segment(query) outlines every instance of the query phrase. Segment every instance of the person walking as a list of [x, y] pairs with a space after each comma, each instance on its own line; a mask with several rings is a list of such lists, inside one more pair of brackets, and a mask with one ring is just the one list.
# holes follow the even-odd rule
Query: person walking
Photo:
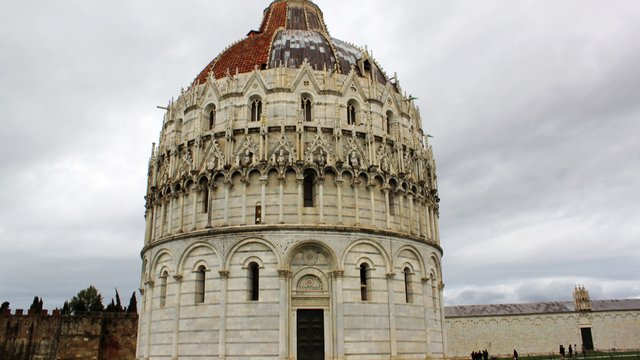
[[569, 353], [569, 358], [572, 358], [573, 356], [573, 349], [571, 344], [570, 343], [568, 351]]
[[518, 360], [518, 353], [515, 348], [513, 351], [513, 360]]

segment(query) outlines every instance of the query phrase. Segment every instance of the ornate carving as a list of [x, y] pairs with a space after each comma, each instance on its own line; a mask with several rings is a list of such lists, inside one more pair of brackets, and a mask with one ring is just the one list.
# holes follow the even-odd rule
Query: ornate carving
[[292, 273], [290, 270], [284, 269], [279, 269], [278, 272], [279, 277], [288, 279], [292, 277]]
[[258, 153], [257, 146], [254, 142], [252, 138], [245, 134], [244, 139], [240, 148], [236, 155], [235, 164], [237, 167], [241, 167], [245, 168], [253, 165], [257, 162], [257, 158], [256, 154]]
[[317, 276], [313, 275], [304, 275], [298, 282], [296, 287], [298, 291], [323, 291], [323, 285], [321, 280]]
[[312, 266], [317, 264], [318, 260], [318, 254], [315, 250], [307, 249], [302, 252], [302, 258], [304, 262], [305, 265]]

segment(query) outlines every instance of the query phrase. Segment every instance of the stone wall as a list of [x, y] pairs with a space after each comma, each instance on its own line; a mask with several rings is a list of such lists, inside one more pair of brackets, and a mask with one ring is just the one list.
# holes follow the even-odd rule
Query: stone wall
[[94, 360], [135, 360], [135, 346], [137, 327], [137, 315], [129, 316], [122, 314], [101, 314], [82, 316], [63, 316], [57, 311], [50, 315], [45, 311], [41, 314], [30, 313], [25, 316], [21, 310], [17, 310], [15, 314], [0, 314], [0, 360], [69, 360], [73, 359]]
[[558, 348], [561, 343], [568, 349], [569, 344], [582, 347], [581, 328], [591, 328], [594, 348], [598, 350], [640, 350], [640, 310], [629, 310], [627, 311], [583, 312], [553, 313], [524, 315], [505, 315], [483, 316], [455, 317], [446, 319], [446, 334], [448, 345], [448, 357], [468, 357], [471, 352], [486, 349], [493, 355], [507, 355], [512, 353], [513, 349], [517, 349], [520, 355], [558, 353]]

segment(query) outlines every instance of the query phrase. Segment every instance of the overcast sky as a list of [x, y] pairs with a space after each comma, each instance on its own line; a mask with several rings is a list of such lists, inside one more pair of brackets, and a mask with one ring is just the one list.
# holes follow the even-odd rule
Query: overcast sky
[[[593, 299], [640, 298], [640, 2], [616, 0], [480, 1], [375, 0], [359, 1], [317, 0], [333, 37], [368, 47], [390, 77], [396, 71], [403, 89], [419, 99], [425, 132], [431, 134], [438, 168], [446, 305], [570, 300], [574, 284], [586, 284]], [[157, 107], [179, 93], [225, 47], [259, 26], [267, 0], [218, 1], [116, 0], [9, 0], [0, 11], [0, 302], [9, 300], [12, 308], [27, 308], [35, 295], [43, 297], [45, 308], [53, 309], [89, 285], [95, 285], [109, 302], [116, 287], [125, 301], [139, 286], [144, 227], [144, 200], [147, 166], [152, 142], [157, 142], [163, 114]]]

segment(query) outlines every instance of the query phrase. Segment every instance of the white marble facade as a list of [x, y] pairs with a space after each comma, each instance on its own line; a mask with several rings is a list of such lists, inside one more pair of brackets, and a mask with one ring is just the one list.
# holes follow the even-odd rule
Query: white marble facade
[[[286, 29], [292, 28], [285, 36], [315, 39], [312, 35], [321, 34], [326, 46], [339, 55], [326, 61], [341, 59], [347, 63], [318, 64], [318, 59], [288, 66], [256, 66], [244, 72], [240, 65], [218, 77], [215, 66], [235, 49], [233, 45], [211, 63], [211, 67], [167, 106], [158, 146], [153, 147], [149, 168], [141, 292], [143, 296], [140, 312], [137, 357], [143, 359], [419, 359], [444, 357], [445, 342], [442, 299], [441, 249], [438, 225], [439, 211], [435, 162], [414, 101], [403, 93], [396, 75], [391, 81], [365, 50], [329, 37], [318, 9], [314, 3], [304, 0], [275, 0], [266, 11], [261, 32], [275, 39], [279, 12], [286, 15]], [[298, 324], [314, 334], [302, 336]], [[290, 20], [302, 15], [307, 23]], [[298, 349], [313, 349], [310, 353], [300, 354]]]

